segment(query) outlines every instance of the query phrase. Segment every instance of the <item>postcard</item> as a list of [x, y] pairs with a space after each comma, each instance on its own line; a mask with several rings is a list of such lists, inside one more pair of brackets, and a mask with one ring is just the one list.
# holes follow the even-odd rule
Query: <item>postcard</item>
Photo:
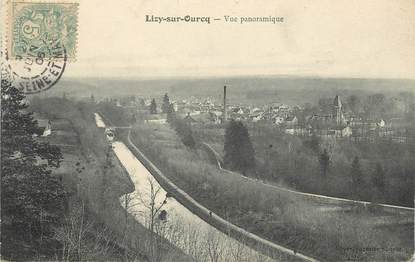
[[154, 262], [349, 261], [414, 261], [415, 114], [415, 2], [407, 0], [328, 1], [293, 0], [228, 0], [224, 1], [168, 0], [3, 0], [1, 4], [1, 261], [147, 261]]

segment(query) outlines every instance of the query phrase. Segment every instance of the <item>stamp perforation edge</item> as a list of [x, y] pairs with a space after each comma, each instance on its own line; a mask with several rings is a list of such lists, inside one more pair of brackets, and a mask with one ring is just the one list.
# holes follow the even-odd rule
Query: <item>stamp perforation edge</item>
[[8, 0], [4, 5], [6, 11], [3, 25], [1, 34], [3, 39], [2, 40], [2, 52], [8, 59], [12, 60], [16, 58], [12, 55], [12, 49], [13, 21], [13, 5], [16, 4], [60, 4], [73, 5], [75, 6], [74, 10], [75, 20], [74, 26], [76, 29], [73, 35], [75, 44], [74, 43], [73, 54], [74, 55], [66, 57], [68, 62], [75, 62], [77, 59], [77, 52], [79, 44], [79, 12], [80, 4], [78, 0], [69, 1], [65, 0], [15, 0]]

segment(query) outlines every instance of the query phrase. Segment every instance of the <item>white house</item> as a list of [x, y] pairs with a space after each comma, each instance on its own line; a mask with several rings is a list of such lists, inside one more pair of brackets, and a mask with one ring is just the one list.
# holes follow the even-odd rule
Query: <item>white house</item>
[[164, 124], [168, 123], [167, 122], [167, 115], [165, 114], [150, 114], [146, 120], [144, 121], [147, 123]]
[[384, 120], [382, 118], [381, 120], [377, 122], [377, 126], [381, 128], [385, 127], [386, 124]]
[[51, 121], [47, 119], [37, 119], [38, 125], [42, 132], [42, 136], [44, 137], [49, 136], [52, 134], [52, 128]]
[[284, 118], [280, 116], [277, 116], [275, 117], [273, 122], [275, 123], [273, 124], [279, 125], [283, 123], [284, 123]]

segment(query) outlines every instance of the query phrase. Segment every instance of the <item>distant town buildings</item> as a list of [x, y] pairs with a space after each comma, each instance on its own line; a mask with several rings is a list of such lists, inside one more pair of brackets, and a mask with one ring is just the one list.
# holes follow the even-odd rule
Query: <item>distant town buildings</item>
[[[306, 137], [314, 135], [322, 138], [349, 139], [353, 141], [373, 141], [377, 139], [388, 139], [399, 142], [415, 141], [415, 132], [414, 128], [407, 127], [400, 119], [392, 119], [388, 120], [380, 118], [376, 119], [363, 119], [359, 116], [344, 108], [342, 98], [338, 95], [334, 96], [332, 102], [319, 111], [306, 109], [299, 106], [291, 106], [283, 103], [277, 102], [261, 105], [246, 105], [229, 100], [226, 95], [227, 89], [225, 86], [223, 92], [223, 97], [220, 99], [213, 97], [206, 97], [200, 98], [192, 96], [184, 99], [175, 100], [171, 100], [172, 107], [178, 117], [191, 125], [203, 125], [207, 124], [220, 125], [231, 119], [254, 123], [267, 123], [275, 126], [287, 134]], [[145, 110], [151, 103], [151, 99], [145, 99], [141, 98], [132, 100], [125, 101], [120, 104], [127, 108], [136, 107]], [[156, 114], [149, 114], [144, 118], [147, 123], [167, 124], [167, 115], [159, 112]]]
[[334, 138], [348, 137], [352, 135], [353, 131], [350, 126], [350, 122], [345, 119], [340, 96], [336, 95], [333, 101], [331, 112], [322, 112], [322, 114], [315, 114], [308, 118], [307, 124], [311, 127], [311, 132], [318, 136], [323, 137], [336, 137]]

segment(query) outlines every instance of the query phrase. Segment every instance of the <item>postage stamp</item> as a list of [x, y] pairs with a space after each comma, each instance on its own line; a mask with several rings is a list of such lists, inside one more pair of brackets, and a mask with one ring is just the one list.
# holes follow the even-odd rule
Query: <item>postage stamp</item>
[[75, 60], [77, 44], [77, 28], [78, 2], [47, 2], [43, 1], [35, 2], [30, 2], [22, 0], [11, 0], [9, 3], [7, 39], [6, 51], [4, 50], [2, 56], [6, 59], [2, 59], [2, 76], [8, 78], [12, 83], [16, 87], [26, 94], [32, 94], [47, 90], [56, 84], [64, 73], [67, 61]]
[[60, 52], [63, 47], [66, 51], [66, 58], [70, 60], [75, 60], [77, 43], [78, 3], [74, 2], [47, 2], [43, 1], [39, 2], [15, 1], [11, 0], [8, 18], [8, 45], [9, 59], [18, 59], [28, 57], [57, 58], [64, 59], [63, 56], [58, 57], [56, 52]]

